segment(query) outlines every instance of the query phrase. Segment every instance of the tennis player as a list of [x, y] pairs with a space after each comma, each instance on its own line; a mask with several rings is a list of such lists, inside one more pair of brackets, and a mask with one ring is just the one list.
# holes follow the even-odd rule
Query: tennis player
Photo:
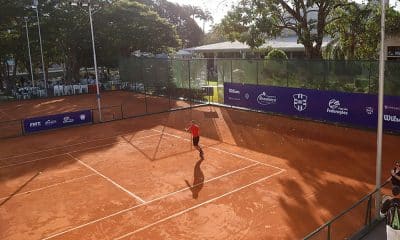
[[187, 131], [191, 133], [193, 142], [193, 146], [199, 151], [200, 158], [203, 160], [204, 159], [204, 155], [203, 151], [199, 145], [200, 135], [199, 137], [200, 128], [198, 124], [196, 124], [194, 120], [190, 120], [192, 121], [189, 123], [187, 128], [185, 128], [185, 131]]

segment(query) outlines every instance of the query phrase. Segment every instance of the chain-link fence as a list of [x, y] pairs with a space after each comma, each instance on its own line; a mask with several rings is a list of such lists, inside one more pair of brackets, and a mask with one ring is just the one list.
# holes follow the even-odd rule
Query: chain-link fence
[[331, 240], [354, 239], [360, 239], [366, 235], [380, 220], [380, 216], [376, 215], [377, 211], [375, 207], [376, 205], [376, 197], [378, 192], [381, 197], [381, 192], [388, 194], [390, 192], [389, 187], [389, 182], [386, 182], [380, 187], [360, 200], [351, 207], [332, 219], [304, 238], [304, 240]]
[[[231, 83], [323, 90], [342, 92], [376, 94], [378, 90], [378, 70], [379, 65], [377, 61], [334, 61], [312, 60], [285, 60], [279, 61], [250, 59], [193, 59], [187, 60], [126, 57], [120, 59], [119, 68], [107, 77], [102, 76], [108, 71], [100, 68], [100, 85], [102, 108], [105, 112], [103, 117], [108, 121], [185, 108], [211, 103], [224, 104], [224, 83]], [[91, 82], [69, 84], [57, 83], [52, 85], [44, 95], [39, 89], [26, 87], [7, 100], [28, 101], [24, 102], [26, 108], [13, 107], [7, 103], [0, 104], [0, 123], [5, 129], [9, 129], [8, 125], [13, 125], [11, 132], [3, 135], [21, 135], [17, 121], [40, 114], [50, 115], [55, 113], [73, 111], [79, 109], [96, 109], [97, 105], [95, 95], [86, 95], [96, 93], [95, 81], [92, 76]], [[391, 96], [400, 96], [400, 62], [391, 62], [386, 63], [385, 80], [385, 94]], [[54, 100], [45, 100], [50, 97], [62, 97], [64, 101]], [[43, 109], [52, 104], [58, 105], [47, 110]], [[45, 102], [39, 110], [36, 105]], [[94, 110], [95, 117], [99, 116], [98, 110]], [[63, 98], [68, 95], [74, 95], [75, 97]], [[68, 105], [76, 108], [65, 107]], [[36, 109], [37, 113], [32, 111]]]

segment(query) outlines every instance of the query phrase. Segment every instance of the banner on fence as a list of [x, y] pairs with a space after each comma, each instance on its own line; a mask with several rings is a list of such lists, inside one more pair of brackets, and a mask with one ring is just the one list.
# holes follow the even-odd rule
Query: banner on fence
[[[286, 115], [306, 118], [323, 121], [370, 128], [376, 128], [378, 115], [378, 96], [369, 94], [351, 93], [328, 91], [322, 91], [310, 89], [304, 89], [281, 87], [253, 85], [249, 84], [224, 83], [224, 104], [240, 107], [282, 114]], [[390, 96], [385, 96], [384, 103], [384, 130], [400, 132], [400, 97]]]
[[30, 133], [54, 129], [83, 124], [92, 123], [92, 115], [90, 110], [81, 111], [65, 113], [55, 115], [43, 116], [33, 118], [25, 119], [23, 120], [24, 132], [26, 133]]

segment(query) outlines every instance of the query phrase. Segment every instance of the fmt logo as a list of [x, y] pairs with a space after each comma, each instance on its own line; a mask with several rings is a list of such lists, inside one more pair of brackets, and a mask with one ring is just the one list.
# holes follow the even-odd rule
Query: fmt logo
[[301, 94], [294, 94], [293, 96], [294, 102], [294, 106], [296, 110], [300, 112], [304, 111], [307, 107], [308, 101], [307, 103], [308, 97], [306, 95], [299, 93]]
[[33, 128], [37, 127], [41, 127], [41, 122], [31, 122], [29, 125], [29, 127]]

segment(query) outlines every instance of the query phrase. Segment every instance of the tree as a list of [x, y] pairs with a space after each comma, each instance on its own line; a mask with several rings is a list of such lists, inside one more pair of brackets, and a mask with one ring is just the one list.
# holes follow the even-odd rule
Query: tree
[[333, 11], [346, 5], [348, 0], [246, 0], [241, 0], [238, 6], [235, 7], [222, 21], [223, 30], [230, 40], [238, 40], [242, 42], [246, 42], [250, 47], [257, 47], [263, 44], [266, 38], [276, 37], [286, 31], [294, 32], [298, 38], [298, 42], [304, 45], [305, 49], [305, 54], [307, 58], [322, 58], [322, 52], [321, 50], [323, 38], [326, 33], [326, 27], [337, 19], [332, 17]]
[[[112, 1], [108, 0], [91, 1], [95, 7], [93, 17], [96, 44], [99, 66], [113, 67], [117, 64], [119, 55], [129, 55], [131, 51], [139, 50], [157, 53], [169, 51], [169, 49], [178, 47], [180, 43], [174, 26], [148, 7], [133, 0]], [[46, 70], [51, 63], [65, 63], [66, 69], [66, 81], [79, 80], [79, 71], [81, 67], [93, 66], [92, 46], [88, 13], [86, 8], [75, 7], [70, 5], [70, 1], [63, 0], [59, 1], [40, 1], [39, 10], [40, 14]], [[33, 15], [30, 21], [31, 43], [34, 66], [41, 66], [40, 55], [37, 32], [37, 26], [32, 26], [36, 19], [35, 12], [26, 7], [31, 4], [31, 0], [18, 1], [14, 4], [7, 0], [0, 0], [1, 7], [0, 40], [0, 60], [3, 65], [6, 58], [15, 58], [17, 63], [21, 62], [25, 69], [29, 69], [25, 33], [23, 17]], [[1, 72], [0, 79], [5, 79], [5, 74]], [[12, 34], [8, 33], [8, 28], [13, 28]]]
[[175, 26], [178, 33], [179, 37], [182, 41], [182, 47], [191, 47], [201, 45], [204, 35], [202, 31], [194, 19], [202, 9], [190, 6], [181, 6], [177, 4], [169, 2], [166, 0], [138, 0], [138, 2], [145, 4], [158, 13], [161, 17], [165, 19], [171, 24]]
[[274, 50], [271, 50], [265, 58], [267, 60], [276, 60], [280, 61], [283, 60], [287, 60], [288, 58], [285, 52], [281, 50], [277, 49], [272, 49]]
[[228, 40], [223, 32], [220, 24], [217, 24], [212, 27], [211, 31], [206, 34], [204, 40], [204, 44], [211, 44], [216, 43], [223, 42]]
[[[350, 4], [343, 8], [335, 11], [334, 15], [339, 20], [328, 26], [327, 31], [331, 36], [333, 40], [328, 46], [325, 52], [325, 57], [332, 59], [346, 59], [350, 60], [363, 59], [377, 59], [379, 50], [380, 34], [380, 23], [381, 13], [380, 6], [375, 3], [368, 2], [368, 4], [364, 5], [354, 3]], [[386, 34], [387, 36], [400, 34], [400, 27], [398, 23], [400, 22], [400, 13], [392, 7], [386, 10]]]

